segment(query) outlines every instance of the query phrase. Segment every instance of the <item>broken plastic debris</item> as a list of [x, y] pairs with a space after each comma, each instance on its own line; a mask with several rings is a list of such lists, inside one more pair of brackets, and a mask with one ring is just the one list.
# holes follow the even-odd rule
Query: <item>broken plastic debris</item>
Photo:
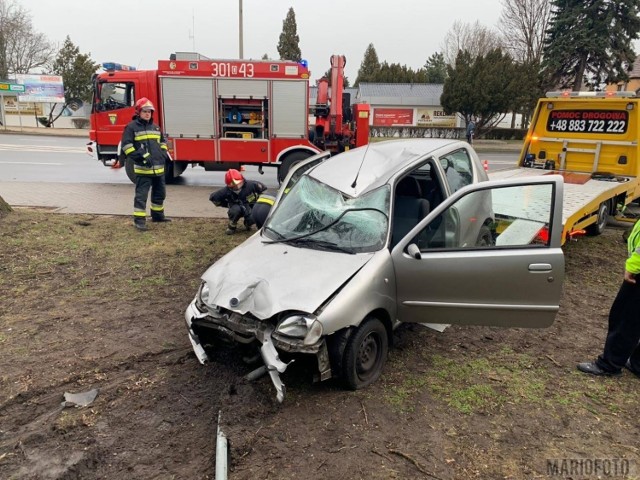
[[80, 407], [85, 407], [91, 405], [99, 393], [99, 389], [93, 389], [86, 392], [78, 393], [74, 393], [64, 392], [64, 402], [62, 402], [62, 406], [67, 407], [73, 406]]

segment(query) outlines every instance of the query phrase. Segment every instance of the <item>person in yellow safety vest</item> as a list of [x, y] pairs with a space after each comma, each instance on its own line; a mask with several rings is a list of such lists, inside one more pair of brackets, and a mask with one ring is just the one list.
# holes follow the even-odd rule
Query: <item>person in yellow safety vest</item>
[[625, 263], [625, 270], [622, 284], [610, 309], [608, 331], [603, 352], [595, 361], [579, 363], [577, 367], [581, 372], [599, 376], [612, 376], [621, 375], [623, 366], [640, 378], [640, 221], [636, 222], [627, 239], [628, 257]]
[[170, 160], [165, 139], [158, 126], [153, 123], [153, 113], [155, 109], [151, 101], [144, 97], [135, 102], [135, 114], [132, 120], [126, 127], [123, 133], [121, 143], [124, 154], [133, 161], [136, 177], [134, 203], [134, 224], [137, 229], [143, 231], [147, 230], [146, 221], [146, 209], [147, 199], [151, 189], [151, 219], [155, 222], [167, 222], [172, 221], [164, 215], [164, 201], [166, 197], [165, 174], [165, 163]]
[[269, 214], [270, 210], [274, 203], [276, 198], [275, 196], [265, 192], [260, 195], [253, 207], [251, 214], [252, 219], [255, 224], [257, 229], [262, 228]]

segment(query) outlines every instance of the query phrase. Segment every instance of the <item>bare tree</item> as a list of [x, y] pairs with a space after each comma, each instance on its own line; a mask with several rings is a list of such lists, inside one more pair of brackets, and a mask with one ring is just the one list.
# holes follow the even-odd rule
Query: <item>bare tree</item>
[[546, 31], [548, 27], [551, 15], [550, 0], [502, 0], [503, 9], [498, 24], [498, 28], [501, 34], [504, 47], [510, 52], [514, 59], [524, 63], [533, 64], [541, 64], [543, 45]]
[[34, 69], [46, 66], [55, 53], [55, 48], [43, 34], [34, 31], [28, 11], [11, 0], [0, 0], [0, 79], [6, 79], [18, 73], [29, 73]]
[[482, 25], [477, 21], [472, 24], [464, 23], [460, 21], [455, 21], [452, 27], [445, 36], [441, 49], [446, 63], [451, 66], [455, 65], [456, 58], [459, 51], [468, 51], [473, 59], [487, 54], [494, 49], [502, 47], [500, 35], [495, 31]]

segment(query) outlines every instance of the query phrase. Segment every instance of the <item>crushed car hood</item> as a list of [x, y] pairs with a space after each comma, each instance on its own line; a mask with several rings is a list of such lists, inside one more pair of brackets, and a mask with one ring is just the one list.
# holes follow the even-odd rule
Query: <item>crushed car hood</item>
[[208, 305], [216, 305], [243, 314], [249, 312], [260, 319], [267, 319], [280, 311], [295, 310], [312, 313], [332, 294], [371, 259], [374, 253], [349, 254], [303, 248], [282, 243], [263, 243], [264, 237], [256, 234], [224, 256], [207, 270], [201, 278], [210, 286]]

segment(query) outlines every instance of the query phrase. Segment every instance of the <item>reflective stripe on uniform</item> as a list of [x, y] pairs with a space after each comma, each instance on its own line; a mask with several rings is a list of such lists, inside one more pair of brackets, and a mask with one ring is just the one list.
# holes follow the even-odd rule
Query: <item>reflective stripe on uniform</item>
[[164, 167], [156, 167], [155, 169], [152, 167], [144, 167], [136, 165], [135, 164], [134, 171], [137, 174], [145, 175], [162, 174], [164, 173]]
[[168, 150], [168, 148], [166, 144], [162, 143], [160, 145], [162, 150]]
[[156, 132], [142, 131], [140, 132], [135, 132], [134, 135], [134, 140], [138, 141], [147, 140], [155, 140], [159, 141], [161, 137], [160, 133]]
[[162, 205], [155, 204], [151, 203], [151, 207], [150, 207], [152, 211], [160, 212], [164, 210], [164, 206]]
[[146, 211], [135, 210], [133, 214], [136, 217], [146, 217]]
[[265, 203], [271, 205], [273, 205], [275, 201], [275, 197], [269, 196], [260, 196], [257, 201], [256, 203]]

